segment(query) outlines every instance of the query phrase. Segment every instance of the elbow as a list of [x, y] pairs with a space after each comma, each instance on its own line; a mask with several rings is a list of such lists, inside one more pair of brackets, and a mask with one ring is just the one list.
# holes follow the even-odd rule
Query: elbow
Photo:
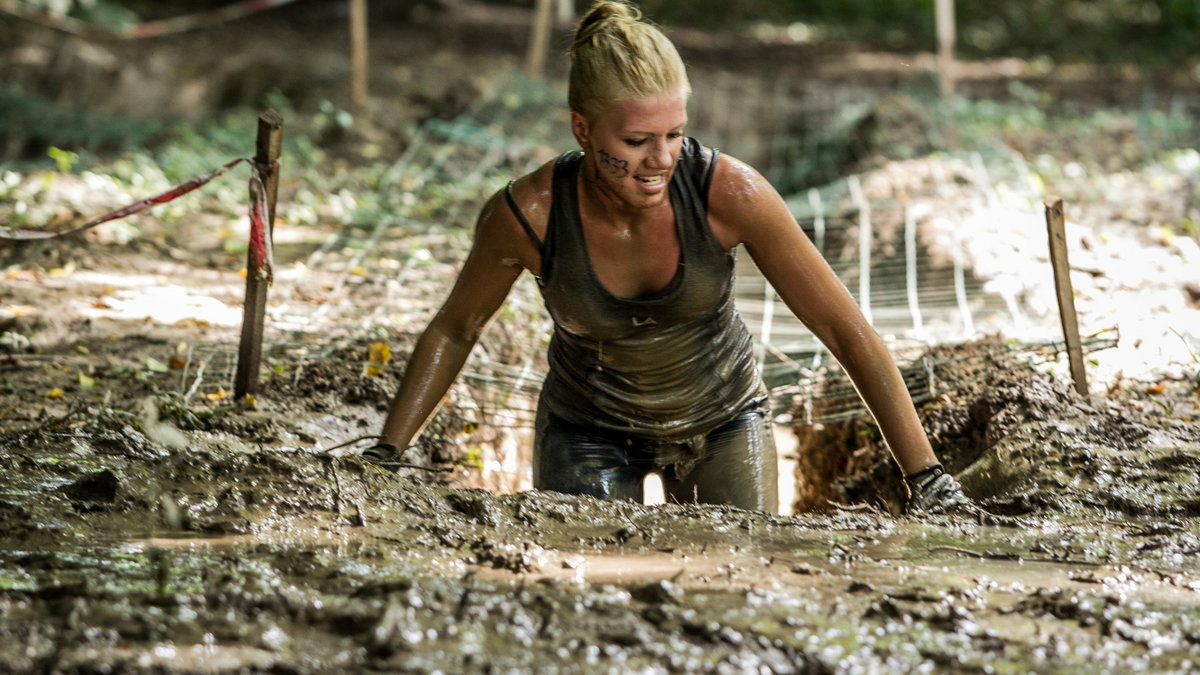
[[430, 323], [427, 332], [435, 335], [445, 341], [455, 345], [470, 348], [478, 341], [487, 324], [487, 318], [469, 317], [452, 317], [440, 312]]

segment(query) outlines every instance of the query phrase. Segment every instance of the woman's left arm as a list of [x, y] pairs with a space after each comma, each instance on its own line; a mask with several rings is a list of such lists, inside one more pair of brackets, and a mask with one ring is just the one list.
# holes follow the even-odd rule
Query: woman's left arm
[[709, 194], [709, 218], [715, 234], [728, 250], [741, 242], [789, 309], [821, 340], [845, 370], [876, 421], [898, 465], [907, 477], [938, 465], [904, 381], [885, 344], [866, 319], [851, 295], [793, 218], [781, 196], [756, 170], [737, 160], [723, 155], [717, 166]]

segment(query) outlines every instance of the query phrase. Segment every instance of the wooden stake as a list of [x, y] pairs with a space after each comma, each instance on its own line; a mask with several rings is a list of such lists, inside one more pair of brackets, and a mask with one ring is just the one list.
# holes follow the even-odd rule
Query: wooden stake
[[558, 0], [557, 5], [556, 20], [559, 25], [565, 27], [570, 26], [575, 23], [575, 12], [573, 0]]
[[1088, 396], [1088, 388], [1077, 319], [1069, 267], [1068, 252], [1065, 235], [1065, 223], [1062, 198], [1057, 197], [1048, 197], [1045, 202], [1045, 214], [1049, 238], [1050, 255], [1064, 336], [1066, 342], [1071, 373], [1077, 392], [1083, 396]]
[[954, 0], [936, 0], [935, 8], [936, 14], [936, 31], [938, 43], [937, 64], [939, 83], [939, 91], [943, 99], [947, 99], [953, 96], [955, 87], [954, 66], [954, 55], [956, 35]]
[[367, 0], [351, 0], [350, 13], [350, 25], [352, 60], [352, 104], [355, 113], [363, 113], [366, 109], [368, 98], [368, 55]]
[[[268, 282], [255, 274], [248, 253], [246, 287], [242, 328], [234, 386], [235, 399], [242, 402], [247, 396], [257, 394], [262, 348], [262, 342]], [[258, 117], [258, 124], [255, 163], [264, 183], [268, 210], [266, 217], [266, 238], [273, 239], [279, 171], [276, 165], [281, 149], [283, 117], [276, 111], [269, 108]]]
[[532, 30], [527, 56], [527, 72], [534, 77], [541, 77], [544, 71], [547, 53], [549, 45], [550, 29], [554, 8], [553, 0], [537, 0], [535, 11], [535, 18]]

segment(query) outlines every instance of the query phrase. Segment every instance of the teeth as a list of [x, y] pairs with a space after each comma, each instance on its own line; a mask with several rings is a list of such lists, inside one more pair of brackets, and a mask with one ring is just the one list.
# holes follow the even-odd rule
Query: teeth
[[644, 183], [650, 185], [657, 184], [662, 182], [662, 176], [653, 176], [649, 177], [638, 177], [639, 180]]

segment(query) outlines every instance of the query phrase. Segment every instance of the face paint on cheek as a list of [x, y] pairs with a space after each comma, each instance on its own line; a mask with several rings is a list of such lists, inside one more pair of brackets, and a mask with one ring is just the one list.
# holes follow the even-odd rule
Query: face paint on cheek
[[601, 166], [612, 176], [618, 178], [623, 178], [629, 176], [628, 161], [616, 157], [603, 149], [598, 149], [597, 154]]

